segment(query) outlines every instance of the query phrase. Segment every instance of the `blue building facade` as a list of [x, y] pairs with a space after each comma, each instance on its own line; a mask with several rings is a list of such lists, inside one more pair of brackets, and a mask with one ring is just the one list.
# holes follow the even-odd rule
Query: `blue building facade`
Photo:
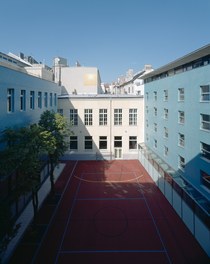
[[139, 145], [139, 156], [140, 160], [161, 190], [183, 220], [207, 252], [210, 255], [210, 156], [210, 44], [198, 50], [162, 67], [144, 76], [145, 86], [145, 142]]
[[39, 120], [41, 113], [48, 109], [48, 110], [52, 110], [57, 111], [57, 97], [60, 93], [60, 87], [53, 82], [42, 79], [28, 74], [23, 71], [14, 69], [8, 66], [9, 67], [2, 66], [0, 63], [0, 74], [1, 78], [0, 83], [0, 131], [4, 130], [5, 128], [12, 127], [12, 128], [24, 126], [28, 124], [35, 123]]

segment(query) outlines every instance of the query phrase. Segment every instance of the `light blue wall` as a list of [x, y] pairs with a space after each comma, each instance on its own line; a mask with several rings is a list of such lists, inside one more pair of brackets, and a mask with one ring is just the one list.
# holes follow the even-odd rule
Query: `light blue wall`
[[[57, 105], [54, 104], [54, 94], [60, 95], [60, 89], [57, 84], [17, 71], [1, 66], [0, 67], [0, 131], [7, 127], [25, 126], [25, 124], [34, 123], [38, 121], [41, 113], [48, 109], [57, 110]], [[10, 113], [7, 112], [7, 89], [12, 87], [15, 91], [15, 97], [14, 112]], [[20, 111], [20, 90], [26, 90], [26, 111]], [[29, 109], [30, 91], [35, 91], [35, 109], [33, 110]], [[42, 91], [42, 107], [40, 110], [38, 107], [38, 91]], [[44, 107], [44, 92], [48, 92], [48, 108]], [[49, 102], [50, 93], [53, 93], [53, 104], [51, 108]]]
[[[145, 135], [148, 135], [148, 142], [145, 136], [145, 144], [155, 152], [169, 165], [175, 170], [178, 170], [178, 156], [180, 155], [185, 158], [186, 165], [183, 176], [210, 199], [210, 192], [200, 183], [200, 169], [206, 171], [206, 173], [210, 174], [210, 162], [203, 159], [200, 155], [200, 141], [210, 145], [210, 132], [204, 131], [200, 129], [200, 115], [201, 113], [210, 115], [210, 102], [200, 102], [200, 86], [210, 84], [210, 65], [201, 67], [151, 82], [145, 84]], [[184, 125], [178, 124], [178, 111], [182, 109], [185, 113], [185, 121]], [[184, 88], [185, 92], [185, 98], [184, 102], [178, 102], [178, 88]], [[178, 134], [181, 133], [185, 135], [185, 144], [184, 148], [178, 146]], [[164, 112], [164, 108], [168, 108], [169, 113], [168, 121], [163, 118]], [[169, 136], [168, 138], [164, 138], [164, 127], [168, 127]], [[164, 90], [168, 90], [168, 101], [164, 101]], [[164, 146], [168, 146], [168, 156], [164, 156]], [[155, 102], [153, 92], [157, 90], [157, 100]], [[157, 117], [154, 116], [154, 107], [157, 107]], [[154, 139], [157, 139], [157, 149], [154, 148]], [[154, 123], [157, 123], [157, 132], [154, 131]], [[149, 125], [146, 128], [147, 120]], [[146, 93], [148, 93], [148, 101], [147, 97]], [[147, 106], [149, 111], [147, 114]]]

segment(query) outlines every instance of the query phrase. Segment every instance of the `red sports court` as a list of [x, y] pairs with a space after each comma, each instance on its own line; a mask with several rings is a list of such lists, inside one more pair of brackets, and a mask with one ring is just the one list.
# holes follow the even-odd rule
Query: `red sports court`
[[44, 203], [39, 213], [37, 223], [37, 234], [34, 239], [27, 232], [9, 263], [49, 263], [98, 264], [113, 263], [118, 264], [161, 263], [209, 263], [209, 259], [198, 243], [179, 217], [153, 181], [138, 160], [115, 160], [113, 161], [67, 161], [64, 169], [56, 184], [56, 193], [53, 198], [49, 196]]

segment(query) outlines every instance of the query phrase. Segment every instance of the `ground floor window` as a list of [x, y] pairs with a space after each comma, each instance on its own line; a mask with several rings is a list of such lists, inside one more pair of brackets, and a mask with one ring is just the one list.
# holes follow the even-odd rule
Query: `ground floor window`
[[133, 149], [137, 149], [137, 137], [135, 136], [130, 136], [129, 139], [129, 149], [132, 150]]
[[77, 150], [78, 148], [78, 143], [77, 136], [70, 136], [70, 150]]
[[107, 149], [107, 136], [100, 136], [99, 139], [99, 149]]
[[114, 147], [121, 148], [122, 146], [122, 136], [115, 136], [114, 139]]
[[85, 143], [85, 149], [88, 150], [92, 149], [92, 136], [85, 136], [85, 140], [84, 145]]

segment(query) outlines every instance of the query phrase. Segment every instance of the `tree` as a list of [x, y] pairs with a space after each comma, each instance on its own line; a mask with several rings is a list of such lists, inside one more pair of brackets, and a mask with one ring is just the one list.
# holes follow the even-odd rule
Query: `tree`
[[41, 128], [41, 132], [40, 134], [42, 138], [43, 146], [43, 147], [46, 151], [48, 156], [50, 167], [50, 175], [51, 189], [51, 193], [54, 194], [54, 176], [53, 174], [55, 167], [59, 161], [60, 157], [64, 155], [64, 154], [67, 149], [67, 143], [66, 138], [71, 134], [70, 129], [70, 127], [67, 121], [63, 116], [58, 113], [56, 113], [53, 111], [46, 110], [41, 116], [40, 118], [39, 125]]

